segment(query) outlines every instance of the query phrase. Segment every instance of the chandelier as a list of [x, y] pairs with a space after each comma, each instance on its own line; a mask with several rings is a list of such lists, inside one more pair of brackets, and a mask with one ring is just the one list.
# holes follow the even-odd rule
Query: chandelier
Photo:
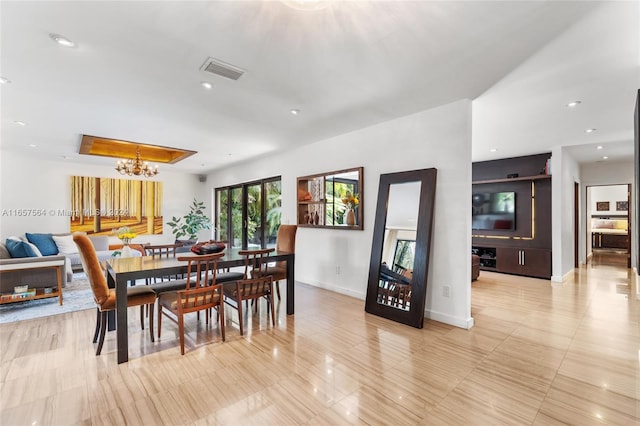
[[148, 178], [157, 175], [159, 172], [157, 164], [154, 169], [149, 165], [147, 161], [142, 161], [140, 158], [139, 146], [136, 149], [136, 156], [135, 160], [130, 159], [124, 160], [118, 160], [115, 168], [120, 174], [132, 176], [132, 175], [139, 176], [141, 175]]

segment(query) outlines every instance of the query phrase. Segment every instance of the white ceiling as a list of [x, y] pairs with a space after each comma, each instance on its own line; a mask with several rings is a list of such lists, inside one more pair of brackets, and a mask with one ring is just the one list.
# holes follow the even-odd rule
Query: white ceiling
[[[603, 155], [590, 144], [600, 144], [618, 156], [629, 157], [633, 152], [633, 108], [640, 81], [640, 2], [403, 2], [324, 2], [322, 8], [313, 12], [295, 9], [280, 1], [172, 2], [166, 1], [60, 2], [1, 1], [0, 6], [0, 74], [12, 81], [1, 86], [1, 150], [27, 150], [33, 155], [110, 165], [111, 160], [77, 154], [82, 134], [195, 150], [199, 153], [175, 165], [161, 167], [199, 174], [253, 157], [305, 144], [464, 98], [473, 99], [473, 159], [477, 161], [550, 151], [555, 146], [568, 146], [579, 161], [595, 161]], [[247, 70], [237, 82], [199, 71], [207, 57], [213, 57]], [[49, 38], [50, 33], [58, 33], [78, 43], [76, 48], [60, 47]], [[564, 105], [575, 98], [583, 103], [573, 110]], [[207, 91], [199, 85], [208, 80], [215, 86]], [[599, 129], [592, 134], [583, 133], [588, 126]], [[294, 108], [302, 111], [296, 117], [289, 112]]]

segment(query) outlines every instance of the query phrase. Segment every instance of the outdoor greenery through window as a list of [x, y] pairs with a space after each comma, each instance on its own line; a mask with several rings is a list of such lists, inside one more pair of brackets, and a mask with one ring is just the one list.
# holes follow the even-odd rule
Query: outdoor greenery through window
[[258, 181], [250, 182], [216, 189], [215, 194], [217, 239], [227, 241], [231, 247], [240, 248], [260, 248], [275, 247], [277, 233], [281, 219], [281, 177], [276, 177]]
[[413, 266], [415, 254], [415, 240], [397, 240], [395, 252], [393, 265], [399, 265], [406, 269], [413, 269]]
[[347, 203], [357, 199], [359, 190], [357, 179], [348, 179], [328, 176], [326, 180], [326, 225], [339, 225], [345, 223], [345, 215], [348, 208]]

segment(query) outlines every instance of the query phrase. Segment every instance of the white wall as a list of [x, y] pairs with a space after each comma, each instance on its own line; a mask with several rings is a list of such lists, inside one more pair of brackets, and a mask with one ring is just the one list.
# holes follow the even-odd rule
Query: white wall
[[[607, 185], [603, 186], [591, 186], [591, 200], [589, 205], [588, 218], [593, 214], [598, 215], [627, 215], [627, 211], [620, 211], [616, 209], [616, 202], [621, 201], [627, 201], [627, 185]], [[609, 210], [603, 211], [598, 211], [596, 207], [596, 202], [609, 202]]]
[[[26, 232], [43, 233], [48, 232], [61, 233], [70, 231], [69, 216], [50, 214], [51, 210], [69, 210], [71, 206], [70, 195], [70, 176], [74, 175], [119, 178], [123, 178], [111, 167], [72, 163], [64, 160], [45, 160], [11, 151], [3, 150], [0, 159], [1, 168], [0, 181], [0, 236], [3, 240], [12, 235], [21, 236]], [[199, 183], [195, 175], [171, 172], [161, 168], [160, 174], [154, 180], [163, 181], [164, 193], [163, 212], [165, 223], [173, 216], [181, 216], [188, 212], [188, 207], [195, 196], [209, 205], [209, 195], [205, 184]], [[173, 237], [170, 228], [165, 226], [164, 235], [140, 236], [136, 239], [154, 243], [173, 242]], [[37, 216], [15, 216], [10, 212], [15, 209], [29, 209], [44, 210], [47, 215]], [[210, 234], [206, 231], [202, 238], [208, 238]]]
[[[465, 328], [473, 326], [470, 309], [471, 299], [470, 267], [471, 230], [471, 102], [466, 100], [400, 118], [282, 153], [212, 173], [208, 176], [207, 185], [212, 188], [278, 175], [282, 176], [282, 223], [296, 223], [296, 178], [300, 176], [364, 166], [364, 231], [356, 231], [310, 228], [299, 228], [296, 242], [296, 280], [363, 299], [366, 294], [375, 209], [380, 174], [401, 171], [434, 167], [438, 169], [435, 210], [435, 232], [433, 236], [425, 315], [429, 318]], [[448, 299], [442, 296], [445, 284], [451, 287], [451, 295]], [[336, 275], [337, 266], [342, 273]]]
[[[561, 147], [557, 147], [552, 150], [552, 167], [553, 173], [552, 184], [552, 275], [550, 280], [560, 282], [574, 269], [574, 182], [580, 183], [580, 166], [567, 150]], [[585, 215], [581, 212], [580, 217]]]

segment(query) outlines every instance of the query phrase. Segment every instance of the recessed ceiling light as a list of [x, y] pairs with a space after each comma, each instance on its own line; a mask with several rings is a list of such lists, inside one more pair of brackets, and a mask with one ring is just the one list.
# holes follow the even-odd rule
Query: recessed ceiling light
[[606, 160], [610, 157], [606, 156], [601, 157], [605, 160]]
[[497, 152], [497, 149], [495, 148], [491, 148], [489, 151], [493, 153], [493, 152]]
[[602, 150], [603, 148], [603, 146], [601, 145], [599, 145], [595, 148], [598, 150]]
[[10, 81], [9, 79], [4, 77], [0, 77], [0, 84], [6, 84], [11, 83], [11, 79]]
[[21, 126], [26, 126], [27, 124], [26, 122], [20, 121], [14, 121], [14, 124]]
[[590, 129], [586, 129], [585, 132], [588, 133], [592, 133], [596, 131], [598, 129], [592, 128], [588, 128]]
[[581, 104], [581, 101], [577, 100], [573, 101], [572, 101], [566, 104], [566, 106], [571, 108], [574, 107], [579, 106], [577, 105]]
[[290, 112], [292, 115], [298, 115], [300, 114], [300, 110], [298, 109], [291, 109]]
[[200, 82], [201, 86], [208, 90], [209, 90], [213, 88], [213, 84], [209, 82], [205, 81]]
[[29, 144], [28, 146], [33, 148], [34, 147], [38, 146], [35, 144]]
[[57, 43], [65, 47], [75, 47], [76, 45], [74, 42], [67, 38], [63, 36], [56, 34], [51, 33], [53, 34], [49, 34], [50, 38], [54, 40]]

